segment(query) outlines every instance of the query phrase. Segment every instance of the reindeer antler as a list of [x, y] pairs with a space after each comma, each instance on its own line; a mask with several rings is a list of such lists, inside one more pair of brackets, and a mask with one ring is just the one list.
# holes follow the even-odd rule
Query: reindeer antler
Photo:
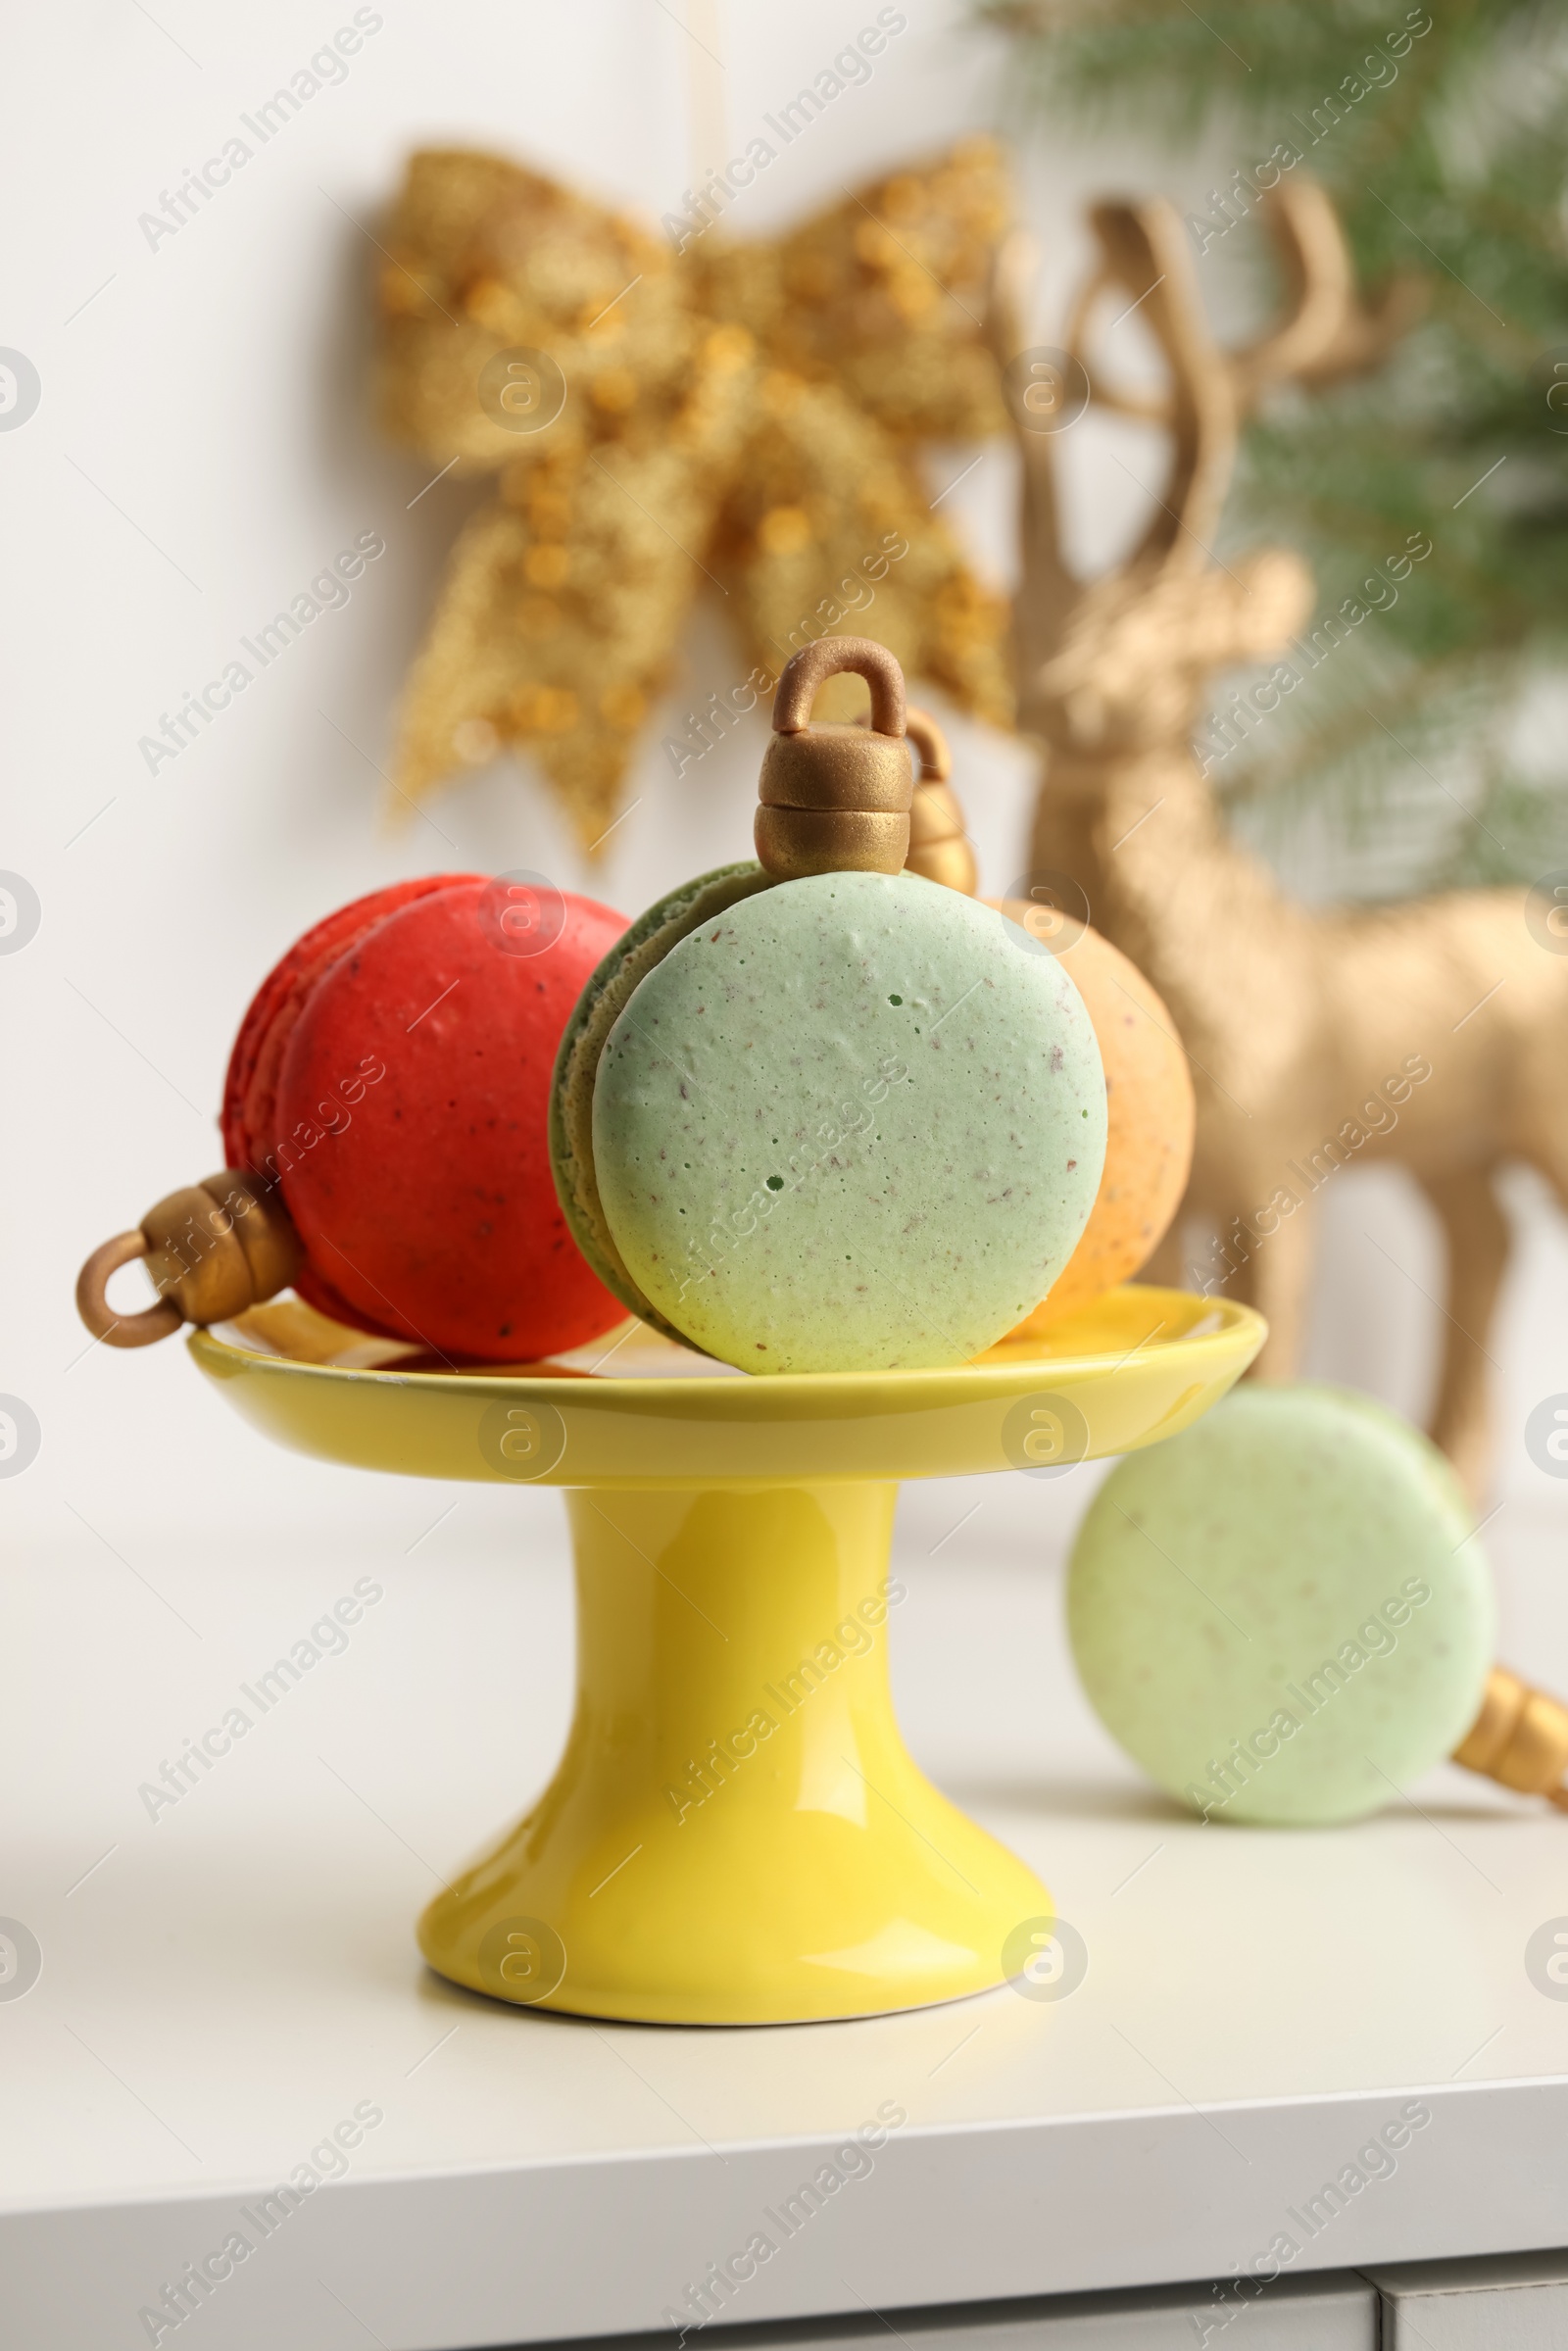
[[[1138, 636], [1137, 598], [1169, 578], [1175, 584], [1143, 654], [1162, 648], [1178, 700], [1201, 668], [1222, 662], [1231, 636], [1251, 651], [1272, 640], [1280, 616], [1300, 608], [1310, 589], [1300, 563], [1280, 554], [1256, 580], [1214, 567], [1211, 547], [1235, 465], [1241, 423], [1267, 387], [1286, 380], [1325, 383], [1378, 364], [1415, 317], [1423, 297], [1418, 280], [1395, 279], [1371, 305], [1357, 294], [1352, 264], [1332, 201], [1317, 183], [1298, 173], [1266, 193], [1261, 210], [1280, 258], [1285, 286], [1283, 316], [1263, 336], [1237, 352], [1226, 352], [1210, 333], [1191, 245], [1179, 213], [1167, 199], [1101, 203], [1090, 212], [1099, 257], [1069, 319], [1065, 362], [1089, 382], [1091, 398], [1103, 409], [1160, 424], [1171, 439], [1168, 473], [1145, 535], [1114, 576], [1086, 587], [1071, 576], [1060, 551], [1052, 435], [1011, 405], [1023, 468], [1022, 581], [1013, 605], [1021, 722], [1035, 732], [1054, 733], [1051, 712], [1071, 692], [1085, 719], [1092, 702], [1103, 712], [1118, 701], [1122, 664], [1107, 659], [1109, 636]], [[1097, 313], [1110, 295], [1142, 317], [1166, 361], [1166, 390], [1152, 398], [1133, 394], [1086, 364], [1084, 347]], [[1005, 373], [1021, 358], [1021, 255], [1015, 241], [999, 256], [988, 319], [992, 345]], [[1270, 582], [1267, 620], [1255, 599], [1263, 577]], [[1200, 585], [1215, 607], [1205, 617], [1192, 594]], [[1084, 700], [1091, 669], [1097, 690]]]
[[1265, 193], [1259, 209], [1278, 252], [1286, 288], [1284, 315], [1262, 337], [1233, 354], [1222, 350], [1208, 330], [1191, 247], [1175, 208], [1165, 199], [1097, 205], [1090, 215], [1101, 249], [1099, 263], [1074, 306], [1067, 346], [1080, 365], [1091, 320], [1105, 293], [1117, 292], [1143, 313], [1166, 359], [1170, 383], [1163, 397], [1131, 394], [1096, 370], [1094, 398], [1110, 411], [1162, 424], [1173, 436], [1172, 464], [1162, 508], [1134, 560], [1170, 556], [1182, 569], [1193, 567], [1195, 544], [1212, 535], [1232, 470], [1239, 424], [1269, 387], [1285, 380], [1325, 383], [1378, 366], [1418, 315], [1426, 297], [1421, 279], [1396, 277], [1370, 305], [1357, 292], [1352, 262], [1334, 204], [1318, 182], [1299, 174]]
[[[1156, 414], [1171, 434], [1171, 460], [1164, 493], [1131, 563], [1159, 562], [1190, 572], [1204, 563], [1233, 471], [1240, 419], [1236, 385], [1225, 356], [1209, 332], [1191, 249], [1180, 214], [1163, 198], [1141, 203], [1102, 203], [1091, 208], [1091, 222], [1101, 246], [1100, 291], [1118, 289], [1143, 316], [1167, 361], [1170, 393]], [[1130, 408], [1129, 398], [1102, 382], [1096, 394], [1103, 406]], [[1133, 412], [1151, 414], [1146, 403]]]
[[1404, 273], [1389, 279], [1370, 303], [1357, 292], [1353, 265], [1336, 208], [1322, 184], [1303, 174], [1282, 181], [1263, 198], [1262, 215], [1275, 246], [1287, 291], [1285, 319], [1255, 343], [1232, 355], [1230, 362], [1243, 407], [1250, 410], [1269, 385], [1288, 378], [1320, 385], [1370, 370], [1381, 364], [1425, 309], [1429, 290], [1420, 274]]
[[1004, 240], [997, 252], [986, 307], [985, 331], [1004, 385], [1019, 450], [1021, 469], [1019, 532], [1021, 578], [1012, 609], [1014, 675], [1027, 682], [1060, 639], [1071, 612], [1082, 592], [1082, 584], [1069, 570], [1062, 552], [1052, 433], [1035, 430], [1022, 409], [1012, 372], [1024, 352], [1024, 319], [1028, 287], [1036, 267], [1036, 250], [1026, 234], [1016, 230]]

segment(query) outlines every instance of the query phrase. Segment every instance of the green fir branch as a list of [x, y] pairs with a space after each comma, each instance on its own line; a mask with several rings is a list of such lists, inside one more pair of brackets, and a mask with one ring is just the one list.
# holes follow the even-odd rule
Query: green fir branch
[[[1020, 122], [1090, 129], [1143, 123], [1178, 149], [1220, 127], [1229, 129], [1246, 211], [1250, 173], [1285, 141], [1335, 195], [1363, 286], [1417, 272], [1428, 290], [1427, 313], [1376, 375], [1310, 393], [1283, 390], [1249, 426], [1223, 541], [1225, 551], [1278, 537], [1298, 547], [1317, 572], [1319, 620], [1417, 533], [1434, 551], [1398, 594], [1214, 771], [1216, 784], [1245, 824], [1280, 834], [1313, 816], [1341, 842], [1348, 863], [1379, 828], [1404, 836], [1408, 884], [1532, 877], [1568, 855], [1568, 757], [1544, 776], [1519, 774], [1509, 746], [1522, 686], [1568, 661], [1568, 12], [1536, 0], [990, 0], [977, 13], [1008, 39], [1008, 86]], [[1273, 301], [1270, 255], [1250, 220], [1239, 223], [1225, 262], [1245, 250], [1260, 313]], [[1221, 188], [1190, 214], [1197, 247], [1205, 241]]]

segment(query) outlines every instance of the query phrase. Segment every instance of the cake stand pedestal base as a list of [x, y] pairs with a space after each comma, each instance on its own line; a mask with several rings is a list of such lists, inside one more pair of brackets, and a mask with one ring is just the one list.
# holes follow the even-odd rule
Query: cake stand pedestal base
[[579, 1598], [576, 1714], [559, 1772], [531, 1812], [423, 1913], [418, 1941], [431, 1966], [457, 1983], [511, 2002], [614, 2019], [710, 2026], [814, 2021], [893, 2012], [976, 1993], [1039, 1966], [1051, 1924], [1051, 1900], [1031, 1872], [933, 1789], [906, 1755], [891, 1707], [885, 1643], [903, 1592], [886, 1579], [898, 1481], [1062, 1468], [1174, 1436], [1216, 1402], [1258, 1351], [1266, 1327], [1250, 1307], [1130, 1285], [1037, 1336], [947, 1369], [741, 1379], [648, 1334], [612, 1346], [613, 1373], [566, 1364], [438, 1371], [284, 1298], [250, 1311], [228, 1335], [199, 1329], [187, 1344], [229, 1403], [274, 1440], [319, 1458], [409, 1477], [556, 1485], [569, 1495]]
[[824, 2020], [897, 2011], [972, 1994], [1004, 1981], [1004, 1944], [1017, 1927], [1049, 1919], [1051, 1900], [1031, 1871], [947, 1801], [914, 1767], [894, 1719], [887, 1668], [888, 1625], [905, 1593], [888, 1567], [897, 1485], [789, 1482], [770, 1487], [569, 1491], [579, 1615], [576, 1714], [556, 1778], [519, 1824], [425, 1910], [417, 1933], [428, 1964], [459, 1984], [514, 2002], [614, 2019], [709, 2026]]

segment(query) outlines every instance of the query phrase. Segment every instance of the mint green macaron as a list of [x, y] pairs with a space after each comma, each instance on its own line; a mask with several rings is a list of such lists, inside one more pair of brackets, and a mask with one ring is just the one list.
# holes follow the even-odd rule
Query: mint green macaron
[[710, 1353], [758, 1373], [858, 1371], [959, 1364], [996, 1343], [1041, 1300], [1073, 1250], [1096, 1198], [1105, 1144], [1105, 1086], [1092, 1025], [1065, 967], [996, 911], [913, 875], [836, 871], [758, 890], [688, 932], [644, 974], [605, 1039], [593, 1082], [592, 1152], [600, 1208], [622, 1266], [659, 1316]]
[[1348, 1821], [1375, 1810], [1458, 1745], [1476, 1717], [1495, 1647], [1493, 1587], [1467, 1503], [1446, 1461], [1423, 1436], [1366, 1397], [1331, 1387], [1251, 1385], [1235, 1392], [1190, 1431], [1121, 1461], [1099, 1490], [1074, 1542], [1066, 1594], [1070, 1647], [1088, 1696], [1111, 1736], [1155, 1783], [1210, 1820], [1304, 1825]]

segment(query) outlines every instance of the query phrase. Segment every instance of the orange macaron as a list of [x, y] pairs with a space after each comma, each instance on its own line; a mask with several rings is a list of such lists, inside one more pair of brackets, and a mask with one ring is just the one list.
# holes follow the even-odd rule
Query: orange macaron
[[1058, 956], [1082, 997], [1102, 1053], [1107, 1097], [1107, 1140], [1102, 1175], [1090, 1219], [1072, 1256], [1044, 1301], [1018, 1329], [1030, 1336], [1129, 1279], [1146, 1263], [1171, 1225], [1187, 1187], [1194, 1149], [1196, 1103], [1187, 1058], [1164, 1002], [1129, 958], [1087, 924], [1054, 914], [1046, 937], [1039, 907], [1012, 901], [992, 902]]

